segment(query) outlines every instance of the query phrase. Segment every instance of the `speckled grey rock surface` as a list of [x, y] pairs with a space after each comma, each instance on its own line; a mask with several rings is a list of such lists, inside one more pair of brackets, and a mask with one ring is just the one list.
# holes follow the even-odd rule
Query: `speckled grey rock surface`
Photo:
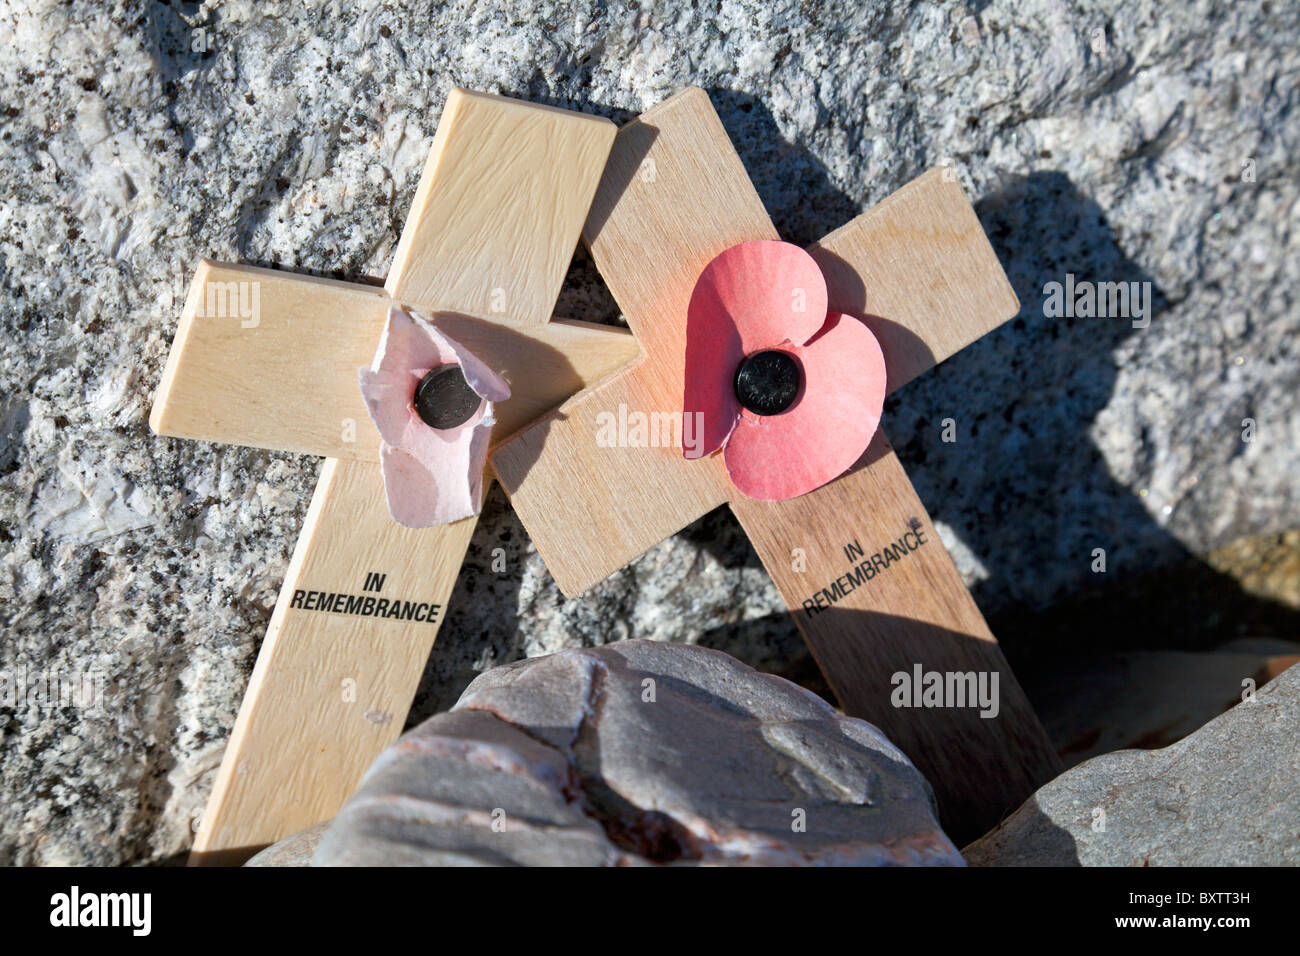
[[1253, 702], [1245, 701], [1177, 743], [1155, 751], [1119, 751], [1091, 759], [1044, 786], [1001, 825], [962, 851], [970, 865], [1152, 866], [1295, 865], [1300, 862], [1300, 790], [1295, 786], [1300, 767], [1300, 666], [1294, 666], [1259, 690]]
[[815, 695], [780, 678], [758, 672], [726, 654], [707, 648], [634, 639], [599, 648], [569, 651], [495, 668], [475, 680], [452, 710], [427, 720], [379, 757], [356, 793], [326, 830], [313, 857], [314, 865], [629, 865], [656, 863], [711, 865], [962, 865], [962, 859], [935, 820], [933, 794], [918, 770], [873, 725], [843, 716]]
[[[1092, 583], [1091, 549], [1106, 547], [1112, 577], [1198, 553], [1241, 535], [1295, 526], [1300, 427], [1295, 310], [1300, 267], [1297, 7], [1280, 2], [875, 4], [740, 0], [717, 13], [702, 5], [343, 3], [103, 3], [37, 1], [0, 8], [0, 316], [5, 328], [0, 363], [0, 671], [90, 675], [105, 688], [96, 705], [0, 704], [0, 863], [157, 861], [186, 849], [315, 483], [316, 459], [151, 437], [145, 419], [195, 262], [203, 255], [348, 277], [385, 273], [448, 87], [457, 84], [627, 117], [691, 82], [706, 87], [784, 236], [805, 243], [930, 167], [948, 160], [961, 175], [1025, 305], [1019, 317], [891, 400], [885, 425], [985, 611], [1046, 605]], [[562, 599], [500, 496], [492, 498], [417, 699], [417, 717], [449, 706], [473, 675], [497, 662], [634, 635], [709, 643], [771, 670], [806, 657], [775, 592], [730, 516], [712, 514], [579, 601]], [[1119, 320], [1043, 318], [1042, 287], [1070, 272], [1093, 281], [1151, 281], [1160, 307], [1145, 330]], [[560, 311], [614, 321], [617, 310], [581, 260]], [[958, 442], [941, 442], [942, 419], [953, 418]], [[1257, 419], [1257, 440], [1240, 441], [1245, 417]], [[490, 570], [496, 547], [504, 548], [506, 572]]]

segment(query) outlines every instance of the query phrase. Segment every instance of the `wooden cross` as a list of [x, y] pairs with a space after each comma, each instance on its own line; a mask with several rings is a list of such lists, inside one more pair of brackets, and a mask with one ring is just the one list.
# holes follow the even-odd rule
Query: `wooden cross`
[[[937, 791], [944, 826], [958, 840], [977, 837], [1059, 770], [1057, 757], [886, 438], [879, 432], [851, 472], [807, 495], [774, 503], [751, 500], [734, 491], [718, 455], [688, 462], [679, 447], [602, 447], [596, 436], [601, 415], [669, 413], [682, 410], [687, 305], [699, 272], [720, 252], [740, 242], [778, 237], [705, 92], [691, 87], [621, 128], [582, 235], [598, 268], [641, 344], [641, 358], [624, 372], [572, 398], [553, 413], [496, 447], [489, 460], [562, 591], [577, 595], [722, 503], [729, 503], [772, 577], [844, 709], [877, 724], [920, 767]], [[864, 319], [883, 347], [890, 392], [1016, 314], [1019, 303], [959, 185], [936, 170], [922, 176], [809, 248], [828, 282], [830, 309]], [[894, 707], [895, 674], [914, 676], [921, 672], [998, 674], [1000, 699], [997, 717], [980, 717], [979, 707]], [[865, 561], [872, 573], [857, 573], [858, 585], [842, 579]]]
[[[507, 379], [513, 397], [496, 407], [495, 437], [506, 435], [633, 359], [638, 351], [631, 333], [588, 323], [549, 319], [617, 128], [606, 119], [456, 89], [448, 99], [387, 279], [382, 288], [204, 261], [192, 285], [149, 422], [158, 434], [323, 455], [325, 463], [197, 836], [191, 863], [238, 863], [264, 845], [333, 816], [374, 759], [401, 731], [476, 522], [473, 517], [435, 528], [407, 529], [390, 519], [378, 460], [380, 439], [358, 391], [357, 368], [370, 365], [391, 303], [437, 313], [437, 326]], [[340, 612], [333, 594], [375, 597], [370, 614]], [[379, 599], [404, 604], [400, 619], [377, 614]]]

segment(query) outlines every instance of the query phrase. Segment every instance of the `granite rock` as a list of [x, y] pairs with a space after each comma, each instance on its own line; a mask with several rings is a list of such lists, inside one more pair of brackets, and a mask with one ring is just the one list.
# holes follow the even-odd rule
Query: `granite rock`
[[705, 648], [633, 639], [596, 649], [573, 650], [498, 667], [475, 679], [452, 711], [435, 716], [401, 738], [374, 763], [361, 786], [324, 833], [312, 861], [317, 865], [627, 865], [657, 863], [712, 865], [962, 865], [961, 857], [937, 824], [931, 788], [909, 760], [868, 722], [842, 716], [818, 697], [780, 678], [758, 672], [725, 654]]
[[[151, 436], [146, 419], [195, 261], [205, 256], [350, 278], [386, 272], [447, 92], [453, 83], [626, 118], [691, 82], [707, 89], [783, 236], [806, 243], [940, 162], [959, 172], [1025, 306], [1018, 318], [893, 398], [884, 423], [984, 610], [1046, 605], [1091, 583], [1092, 549], [1107, 548], [1112, 576], [1202, 553], [1234, 538], [1296, 526], [1300, 425], [1295, 309], [1300, 273], [1297, 7], [1283, 3], [1007, 0], [966, 4], [742, 1], [724, 5], [491, 2], [164, 3], [32, 0], [0, 16], [0, 312], [0, 669], [12, 687], [72, 675], [92, 688], [83, 700], [0, 699], [0, 864], [111, 863], [165, 860], [188, 847], [315, 483], [318, 459]], [[474, 675], [497, 663], [632, 636], [708, 643], [769, 671], [808, 662], [777, 594], [732, 518], [719, 511], [665, 543], [581, 600], [563, 600], [499, 492], [490, 502], [417, 699], [416, 719], [449, 706]], [[1045, 318], [1042, 288], [1069, 273], [1090, 281], [1150, 281], [1158, 308], [1145, 329], [1122, 320]], [[580, 252], [559, 312], [617, 322], [617, 309]], [[943, 419], [953, 418], [958, 442], [941, 441]], [[1242, 441], [1243, 419], [1256, 420], [1254, 441]]]
[[962, 851], [970, 865], [1089, 866], [1163, 866], [1294, 865], [1300, 863], [1300, 789], [1296, 785], [1300, 769], [1300, 666], [1293, 666], [1258, 691], [1253, 701], [1245, 700], [1183, 740], [1160, 750], [1115, 752], [1086, 761], [1044, 786], [997, 828]]

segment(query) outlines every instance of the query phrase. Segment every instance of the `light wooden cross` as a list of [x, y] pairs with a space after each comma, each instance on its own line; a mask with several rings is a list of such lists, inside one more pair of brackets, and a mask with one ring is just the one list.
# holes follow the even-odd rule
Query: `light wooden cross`
[[[327, 458], [198, 833], [191, 863], [237, 863], [264, 845], [334, 815], [372, 761], [401, 731], [474, 528], [475, 517], [438, 527], [409, 530], [390, 519], [378, 460], [380, 439], [358, 391], [357, 368], [370, 365], [392, 302], [436, 313], [438, 326], [508, 380], [513, 397], [496, 406], [495, 438], [508, 434], [634, 358], [638, 351], [631, 333], [587, 323], [549, 319], [617, 128], [606, 119], [455, 89], [446, 103], [387, 281], [382, 288], [205, 261], [197, 270], [149, 422], [158, 434], [323, 455]], [[334, 594], [356, 595], [353, 614]], [[401, 602], [400, 618], [389, 617], [393, 602]], [[376, 599], [366, 617], [364, 597]]]
[[[1055, 753], [884, 435], [880, 432], [852, 471], [806, 496], [775, 503], [747, 499], [733, 489], [719, 455], [687, 462], [679, 447], [605, 447], [596, 439], [601, 414], [669, 413], [682, 410], [687, 305], [700, 270], [718, 253], [743, 241], [779, 238], [704, 91], [693, 88], [677, 94], [620, 130], [582, 236], [640, 344], [642, 357], [626, 371], [572, 398], [550, 415], [497, 446], [489, 459], [549, 569], [566, 595], [577, 595], [720, 504], [728, 502], [762, 559], [845, 710], [878, 724], [924, 772], [936, 789], [945, 826], [957, 840], [979, 835], [1059, 769]], [[1019, 304], [961, 188], [932, 170], [810, 248], [828, 282], [830, 309], [865, 319], [885, 354], [889, 391], [899, 387], [1015, 314]], [[895, 673], [922, 671], [998, 673], [998, 716], [981, 718], [978, 708], [894, 708]]]

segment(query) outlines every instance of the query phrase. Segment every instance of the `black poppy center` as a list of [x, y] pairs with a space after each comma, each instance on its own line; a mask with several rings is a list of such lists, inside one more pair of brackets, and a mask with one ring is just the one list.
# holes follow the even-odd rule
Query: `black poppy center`
[[799, 390], [801, 378], [799, 365], [789, 353], [776, 350], [768, 350], [755, 353], [745, 358], [737, 368], [734, 387], [737, 399], [744, 408], [757, 415], [774, 415], [785, 411], [794, 403]]
[[482, 400], [468, 384], [459, 364], [448, 364], [433, 369], [426, 373], [417, 385], [413, 399], [416, 412], [426, 424], [435, 429], [450, 429], [462, 425], [476, 413]]

